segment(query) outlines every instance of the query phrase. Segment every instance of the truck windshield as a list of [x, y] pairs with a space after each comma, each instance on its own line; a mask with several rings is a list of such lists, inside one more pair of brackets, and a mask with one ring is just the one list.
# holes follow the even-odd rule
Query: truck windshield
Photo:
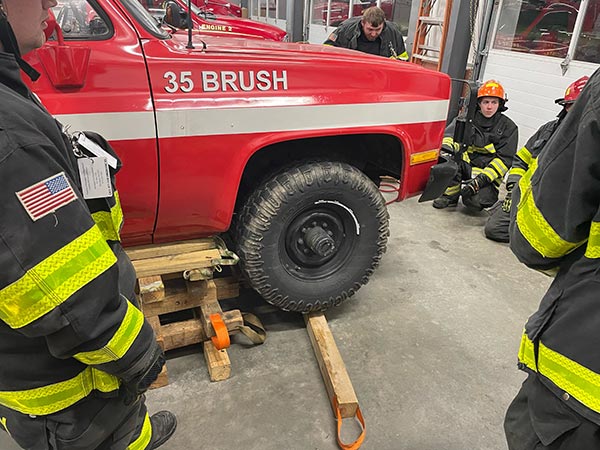
[[[203, 17], [210, 20], [216, 20], [216, 16], [214, 13], [207, 11], [203, 10], [193, 3], [191, 3], [190, 6], [193, 13], [197, 16]], [[184, 2], [187, 9], [187, 0], [184, 0]]]
[[144, 7], [140, 4], [138, 0], [119, 0], [135, 20], [140, 24], [148, 31], [157, 37], [165, 39], [170, 37], [170, 35], [158, 25], [156, 21]]

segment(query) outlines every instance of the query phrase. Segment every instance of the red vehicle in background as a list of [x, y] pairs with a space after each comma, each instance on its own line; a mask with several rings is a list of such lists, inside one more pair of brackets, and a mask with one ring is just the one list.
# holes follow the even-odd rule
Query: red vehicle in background
[[76, 10], [86, 12], [81, 22], [65, 21], [70, 30], [60, 30], [54, 23], [55, 38], [27, 56], [28, 62], [42, 74], [31, 86], [51, 113], [73, 133], [79, 130], [95, 130], [108, 139], [124, 163], [116, 179], [126, 220], [120, 236], [127, 246], [194, 239], [224, 233], [240, 258], [241, 272], [264, 299], [284, 310], [309, 312], [337, 305], [354, 294], [369, 279], [385, 252], [389, 233], [389, 216], [378, 186], [383, 175], [400, 179], [399, 200], [415, 195], [424, 189], [431, 168], [437, 161], [445, 125], [450, 93], [449, 76], [414, 65], [328, 46], [193, 35], [195, 45], [188, 45], [186, 32], [168, 33], [137, 0], [70, 0], [55, 8], [55, 17], [69, 17]]
[[[211, 12], [214, 14], [227, 16], [242, 17], [242, 9], [239, 5], [223, 0], [191, 0], [191, 4], [199, 8], [204, 11]], [[147, 8], [164, 8], [164, 0], [139, 0], [142, 5]], [[186, 7], [188, 0], [184, 0]]]
[[[524, 4], [519, 6], [518, 19], [515, 32], [511, 32], [515, 27], [500, 27], [495, 40], [495, 48], [504, 49], [560, 58], [566, 57], [571, 41], [581, 2], [568, 0], [545, 0], [547, 1], [533, 4]], [[598, 61], [599, 48], [598, 41], [598, 27], [600, 23], [600, 7], [591, 2], [583, 20], [576, 57], [581, 60]], [[503, 33], [504, 28], [510, 30], [508, 35]], [[511, 17], [510, 13], [507, 17]]]
[[238, 5], [234, 3], [228, 2], [224, 0], [192, 0], [192, 3], [203, 10], [211, 12], [218, 15], [228, 15], [236, 17], [242, 17], [242, 8]]
[[[193, 28], [200, 31], [204, 35], [240, 37], [264, 39], [278, 41], [287, 41], [288, 37], [287, 33], [279, 27], [266, 23], [230, 16], [216, 15], [191, 4]], [[163, 2], [164, 9], [157, 10], [163, 15], [165, 23], [180, 29], [187, 29], [187, 17], [188, 13], [186, 0], [170, 0]]]
[[[349, 1], [332, 1], [330, 9], [329, 26], [339, 26], [345, 20], [349, 18]], [[327, 15], [328, 1], [318, 0], [313, 3], [312, 16], [312, 24], [327, 24]], [[363, 10], [377, 5], [377, 1], [362, 1], [353, 3], [352, 12], [353, 17], [362, 15]], [[394, 4], [392, 0], [382, 0], [380, 6], [385, 13], [386, 19], [392, 20], [393, 14], [393, 8]]]

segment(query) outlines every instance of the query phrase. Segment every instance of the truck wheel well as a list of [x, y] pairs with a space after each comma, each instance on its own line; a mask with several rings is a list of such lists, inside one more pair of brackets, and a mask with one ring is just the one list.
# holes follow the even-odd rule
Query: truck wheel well
[[381, 134], [360, 134], [358, 135], [330, 136], [300, 139], [273, 144], [258, 150], [249, 160], [245, 168], [240, 184], [236, 206], [236, 212], [239, 207], [262, 181], [269, 177], [274, 173], [285, 167], [294, 165], [301, 161], [312, 160], [323, 160], [347, 162], [363, 172], [378, 186], [380, 176], [385, 175], [399, 178], [402, 170], [402, 157], [403, 147], [401, 141], [394, 136]]

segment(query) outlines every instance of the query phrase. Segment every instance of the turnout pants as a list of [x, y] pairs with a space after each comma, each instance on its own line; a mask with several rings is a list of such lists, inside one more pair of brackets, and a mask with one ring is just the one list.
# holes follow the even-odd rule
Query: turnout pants
[[[145, 397], [141, 396], [138, 400], [129, 405], [125, 405], [121, 397], [105, 398], [94, 397], [93, 394], [74, 405], [62, 411], [46, 416], [28, 416], [7, 408], [0, 406], [0, 419], [5, 429], [21, 448], [28, 450], [125, 450], [133, 442], [143, 441], [137, 439], [140, 435], [147, 412], [145, 404]], [[137, 450], [151, 449], [151, 440], [148, 446], [136, 446]]]
[[[482, 168], [471, 166], [467, 161], [460, 161], [458, 171], [451, 183], [447, 188], [444, 195], [458, 199], [462, 186], [462, 182], [472, 179], [482, 172]], [[469, 197], [468, 201], [463, 200], [466, 206], [481, 210], [482, 209], [491, 207], [498, 199], [499, 190], [495, 183], [492, 183], [482, 188], [476, 195]]]
[[508, 243], [509, 239], [510, 212], [505, 212], [502, 208], [502, 202], [498, 201], [490, 210], [491, 214], [486, 223], [484, 229], [485, 236], [491, 240], [499, 242]]
[[519, 392], [507, 410], [504, 424], [505, 432], [509, 450], [588, 450], [600, 449], [600, 426], [582, 417], [566, 405], [556, 396], [542, 384], [537, 375], [531, 373], [523, 384]]

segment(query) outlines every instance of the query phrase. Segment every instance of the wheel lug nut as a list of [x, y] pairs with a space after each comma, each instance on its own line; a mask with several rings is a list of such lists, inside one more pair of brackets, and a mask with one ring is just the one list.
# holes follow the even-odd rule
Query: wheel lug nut
[[300, 237], [297, 241], [297, 242], [299, 245], [303, 245], [304, 243], [303, 239], [301, 238]]
[[322, 228], [327, 228], [328, 224], [327, 226], [327, 223], [322, 223]]
[[328, 230], [327, 233], [329, 236], [333, 236], [333, 232], [330, 230]]
[[313, 227], [316, 227], [317, 226], [317, 222], [315, 221], [313, 221], [312, 224]]

